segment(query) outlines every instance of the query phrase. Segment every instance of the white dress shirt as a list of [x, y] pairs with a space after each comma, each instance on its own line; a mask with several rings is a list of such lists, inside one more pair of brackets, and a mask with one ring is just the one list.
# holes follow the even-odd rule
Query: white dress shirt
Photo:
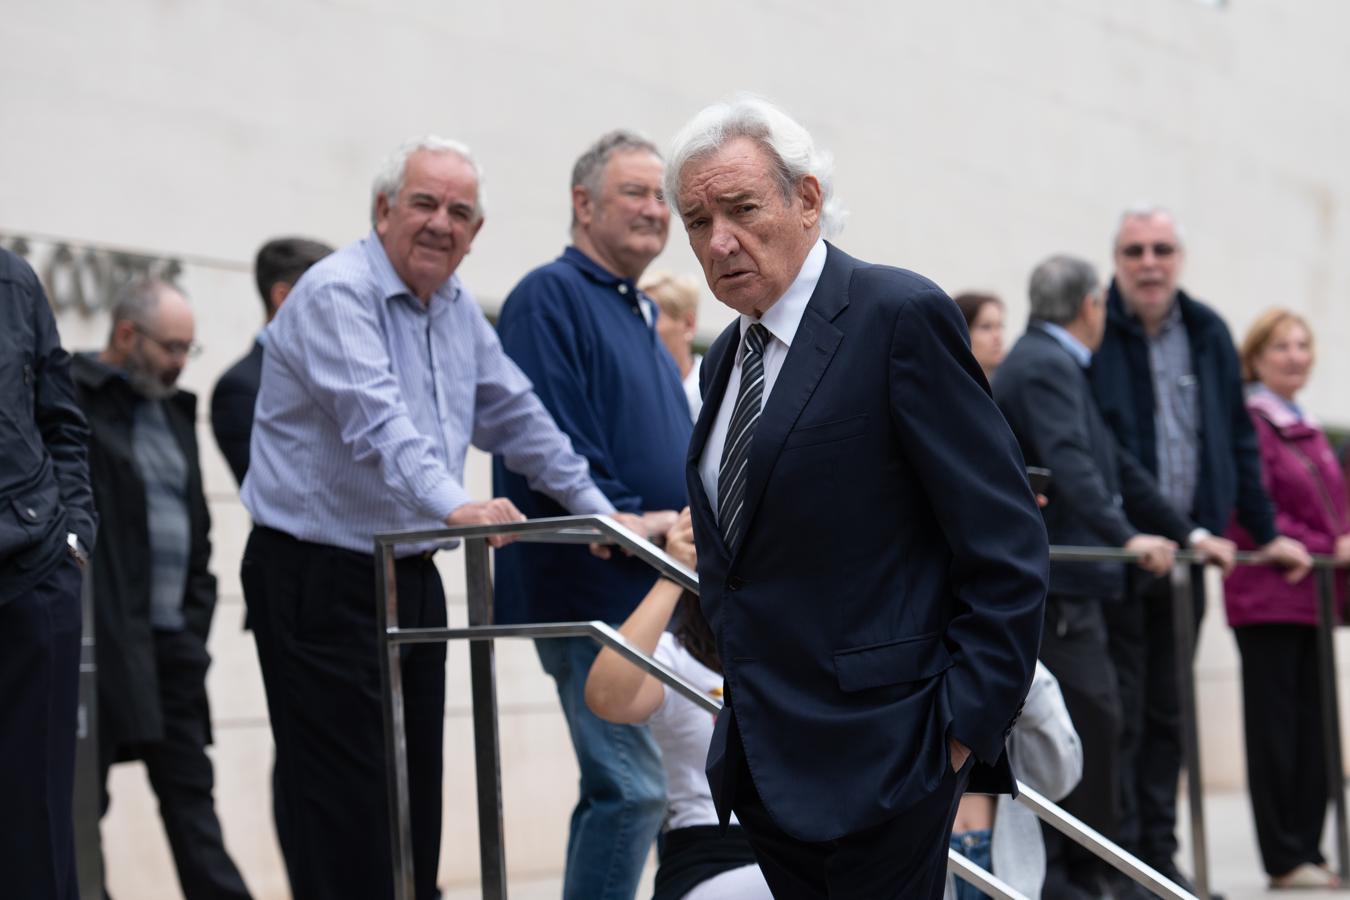
[[[767, 404], [810, 299], [815, 290], [826, 261], [827, 249], [823, 239], [818, 239], [806, 257], [795, 279], [785, 292], [758, 320], [748, 315], [740, 315], [737, 345], [732, 370], [699, 463], [699, 473], [714, 514], [718, 513], [718, 475], [733, 408], [740, 389], [745, 332], [756, 321], [767, 329], [770, 335], [763, 352], [764, 380], [761, 409]], [[709, 402], [717, 402], [714, 398], [708, 397]]]

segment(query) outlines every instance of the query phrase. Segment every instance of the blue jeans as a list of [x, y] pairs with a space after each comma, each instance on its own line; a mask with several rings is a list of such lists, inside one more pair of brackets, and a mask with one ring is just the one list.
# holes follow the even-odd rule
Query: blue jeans
[[545, 670], [555, 681], [580, 771], [580, 796], [570, 820], [562, 900], [634, 900], [644, 863], [665, 815], [666, 787], [658, 749], [646, 726], [616, 725], [599, 720], [584, 704], [584, 685], [600, 647], [588, 637], [536, 640], [536, 649]]
[[[950, 836], [950, 848], [986, 871], [990, 871], [992, 866], [991, 847], [992, 829], [978, 829]], [[988, 896], [968, 882], [955, 877], [955, 900], [988, 900]]]

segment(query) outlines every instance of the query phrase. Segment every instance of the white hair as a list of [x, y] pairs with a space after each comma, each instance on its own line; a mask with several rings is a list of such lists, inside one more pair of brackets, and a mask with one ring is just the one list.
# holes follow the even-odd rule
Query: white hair
[[485, 211], [483, 182], [483, 172], [467, 146], [460, 142], [435, 136], [426, 136], [406, 141], [397, 148], [383, 161], [373, 181], [371, 196], [371, 217], [372, 225], [376, 224], [378, 200], [382, 194], [392, 206], [402, 186], [406, 172], [407, 161], [415, 152], [449, 153], [457, 156], [470, 165], [477, 181], [477, 198], [475, 210], [475, 219], [482, 219]]
[[1184, 246], [1186, 242], [1184, 230], [1182, 225], [1174, 213], [1168, 208], [1152, 202], [1140, 201], [1127, 206], [1120, 214], [1112, 241], [1113, 252], [1119, 241], [1120, 235], [1127, 221], [1135, 219], [1150, 219], [1156, 216], [1165, 216], [1171, 221], [1178, 244]]
[[729, 101], [712, 105], [699, 112], [680, 131], [673, 142], [665, 177], [666, 194], [672, 203], [676, 200], [683, 169], [691, 162], [710, 155], [735, 138], [748, 137], [760, 143], [774, 158], [777, 164], [774, 174], [785, 197], [791, 197], [801, 179], [810, 174], [820, 182], [823, 203], [820, 224], [822, 235], [832, 237], [842, 231], [846, 214], [833, 189], [833, 158], [828, 152], [818, 149], [808, 131], [784, 112], [766, 100], [750, 94], [738, 94]]

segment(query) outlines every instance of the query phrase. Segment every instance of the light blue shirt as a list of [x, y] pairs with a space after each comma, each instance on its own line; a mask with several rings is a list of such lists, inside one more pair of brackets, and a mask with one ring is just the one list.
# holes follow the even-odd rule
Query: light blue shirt
[[1076, 337], [1061, 325], [1043, 320], [1036, 320], [1035, 325], [1043, 330], [1053, 338], [1069, 353], [1082, 368], [1087, 369], [1091, 362], [1092, 351]]
[[[504, 353], [496, 334], [457, 275], [436, 290], [424, 307], [397, 275], [374, 232], [317, 263], [302, 277], [266, 331], [266, 349], [242, 499], [255, 522], [304, 540], [371, 554], [376, 532], [440, 527], [451, 512], [472, 499], [463, 487], [464, 461], [470, 444], [503, 457], [507, 466], [574, 514], [611, 513], [614, 508], [589, 478], [587, 461], [576, 453], [533, 392], [530, 381]], [[399, 555], [414, 554], [425, 547], [400, 546]]]

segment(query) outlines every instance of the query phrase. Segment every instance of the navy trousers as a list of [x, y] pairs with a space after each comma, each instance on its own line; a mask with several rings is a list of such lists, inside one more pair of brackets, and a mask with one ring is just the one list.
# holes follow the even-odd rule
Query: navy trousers
[[81, 632], [81, 573], [73, 560], [65, 560], [39, 584], [0, 605], [0, 802], [7, 826], [0, 828], [0, 891], [11, 900], [78, 900], [72, 812]]

